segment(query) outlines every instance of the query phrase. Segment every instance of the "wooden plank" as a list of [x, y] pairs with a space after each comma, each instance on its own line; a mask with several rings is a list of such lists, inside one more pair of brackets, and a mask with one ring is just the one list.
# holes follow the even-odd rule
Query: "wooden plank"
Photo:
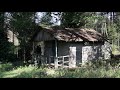
[[62, 65], [64, 68], [64, 57], [61, 59], [63, 59], [62, 62], [63, 60]]
[[62, 57], [66, 58], [69, 58], [69, 55], [65, 56]]
[[56, 56], [54, 60], [55, 62], [54, 61], [55, 65], [55, 69], [59, 68], [58, 67], [58, 58]]
[[58, 62], [63, 62], [63, 60], [58, 60]]
[[62, 66], [62, 64], [57, 65], [60, 66]]
[[63, 60], [62, 58], [58, 58], [58, 61]]
[[60, 57], [56, 57], [58, 58], [62, 58], [64, 56], [58, 56]]
[[69, 50], [70, 48], [70, 53], [69, 64], [69, 68], [73, 68], [76, 67], [76, 47], [70, 47]]
[[57, 52], [58, 52], [57, 41], [56, 39], [55, 42], [55, 56], [58, 57]]
[[57, 51], [58, 47], [57, 49], [57, 40], [55, 40], [55, 57], [54, 62], [55, 60], [54, 64], [55, 62], [55, 69], [59, 68], [58, 67], [58, 62]]
[[66, 58], [68, 57], [69, 59], [69, 55], [65, 56], [58, 56], [58, 58], [60, 58], [65, 57], [63, 58], [67, 57]]
[[69, 63], [69, 61], [64, 61], [64, 63]]
[[88, 60], [92, 60], [93, 59], [89, 57], [92, 56], [92, 47], [90, 46], [85, 46], [83, 47], [82, 48], [82, 64], [84, 65]]

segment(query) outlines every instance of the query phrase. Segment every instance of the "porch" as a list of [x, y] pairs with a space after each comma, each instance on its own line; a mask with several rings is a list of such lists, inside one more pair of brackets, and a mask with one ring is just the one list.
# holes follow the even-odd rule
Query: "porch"
[[72, 63], [71, 62], [70, 63], [71, 59], [70, 55], [63, 56], [53, 57], [55, 56], [50, 56], [48, 57], [43, 55], [39, 55], [35, 54], [34, 56], [33, 54], [33, 59], [35, 60], [33, 60], [35, 65], [37, 66], [42, 65], [51, 66], [49, 67], [58, 68], [71, 68], [72, 67]]

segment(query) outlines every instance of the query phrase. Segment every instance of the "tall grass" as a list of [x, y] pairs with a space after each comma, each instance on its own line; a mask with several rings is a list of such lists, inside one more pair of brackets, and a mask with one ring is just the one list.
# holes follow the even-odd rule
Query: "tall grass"
[[102, 62], [98, 61], [93, 63], [90, 64], [90, 63], [85, 66], [80, 67], [75, 69], [53, 69], [41, 67], [38, 68], [38, 67], [32, 65], [26, 66], [19, 66], [14, 67], [14, 65], [10, 63], [2, 64], [0, 64], [0, 78], [120, 78], [120, 70], [119, 68], [115, 68], [111, 66], [106, 64], [106, 62]]
[[112, 45], [112, 53], [115, 55], [120, 54], [119, 47], [116, 45]]

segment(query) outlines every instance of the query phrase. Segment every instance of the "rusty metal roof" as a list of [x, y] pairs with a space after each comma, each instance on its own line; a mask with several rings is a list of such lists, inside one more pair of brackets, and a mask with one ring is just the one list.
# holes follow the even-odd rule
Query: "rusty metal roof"
[[61, 28], [58, 29], [54, 28], [56, 29], [52, 28], [43, 28], [40, 32], [36, 32], [38, 33], [34, 35], [34, 41], [39, 41], [43, 40], [43, 42], [45, 37], [47, 37], [45, 35], [47, 34], [42, 35], [42, 39], [40, 38], [35, 38], [37, 37], [42, 34], [40, 34], [42, 30], [42, 32], [43, 32], [47, 32], [45, 33], [50, 34], [49, 38], [45, 39], [46, 40], [55, 40], [55, 39], [68, 42], [73, 41], [77, 42], [82, 41], [103, 41], [104, 39], [104, 38], [101, 33], [98, 32], [93, 29], [83, 28], [85, 29], [77, 28], [69, 28], [59, 29]]

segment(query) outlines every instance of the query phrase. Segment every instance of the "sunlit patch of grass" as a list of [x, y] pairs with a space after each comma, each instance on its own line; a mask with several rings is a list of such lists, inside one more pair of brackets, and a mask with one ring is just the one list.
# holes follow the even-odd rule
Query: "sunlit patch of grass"
[[26, 73], [32, 72], [32, 71], [36, 69], [36, 68], [32, 66], [27, 66], [29, 67], [26, 66], [24, 67], [19, 67], [16, 69], [12, 69], [14, 70], [8, 71], [3, 73], [3, 78], [12, 78], [20, 75], [25, 72]]
[[57, 70], [53, 69], [46, 69], [46, 71], [45, 71], [47, 75], [48, 76], [52, 77], [56, 77], [59, 76], [59, 72]]
[[116, 55], [120, 54], [119, 47], [117, 45], [113, 45], [115, 46], [112, 46], [112, 52], [115, 56]]
[[116, 55], [120, 54], [120, 51], [116, 50], [115, 49], [112, 53], [115, 55]]
[[29, 66], [22, 66], [13, 68], [12, 64], [8, 63], [9, 64], [0, 64], [0, 78], [120, 78], [120, 69], [118, 68], [114, 68], [110, 66], [101, 66], [97, 65], [97, 68], [95, 65], [94, 68], [91, 64], [89, 67], [89, 65], [85, 67], [81, 67], [73, 69], [52, 69], [48, 68], [40, 67], [39, 68], [31, 65]]

